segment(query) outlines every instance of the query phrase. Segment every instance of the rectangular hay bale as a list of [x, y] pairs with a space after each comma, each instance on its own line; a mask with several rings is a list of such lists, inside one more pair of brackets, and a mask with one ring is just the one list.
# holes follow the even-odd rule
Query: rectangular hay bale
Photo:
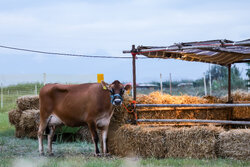
[[23, 113], [20, 111], [15, 109], [10, 111], [9, 110], [8, 115], [9, 121], [11, 125], [15, 125], [19, 124], [21, 115]]
[[231, 130], [226, 132], [222, 132], [219, 136], [219, 154], [221, 157], [234, 159], [245, 160], [250, 160], [250, 129], [234, 129], [236, 130]]
[[233, 118], [235, 119], [239, 119], [250, 120], [250, 107], [234, 107], [233, 112]]
[[205, 107], [201, 107], [197, 108], [197, 107], [180, 108], [176, 107], [178, 108], [169, 108], [149, 109], [137, 109], [138, 113], [138, 117], [141, 119], [153, 119], [151, 118], [158, 119], [206, 119], [223, 120], [227, 120], [231, 112], [230, 109], [226, 108], [219, 108]]
[[224, 129], [212, 126], [204, 127], [206, 126], [199, 126], [188, 128], [189, 127], [175, 128], [163, 126], [141, 126], [124, 125], [118, 129], [113, 137], [112, 142], [114, 142], [110, 146], [110, 153], [121, 156], [132, 156], [147, 157], [166, 158], [170, 157], [193, 158], [217, 158], [216, 142], [220, 132]]
[[19, 123], [15, 125], [16, 129], [16, 137], [24, 137], [33, 138], [37, 138], [38, 124], [39, 124], [40, 112], [39, 110], [26, 110], [24, 111], [23, 111], [20, 117], [20, 119]]
[[29, 96], [22, 96], [18, 98], [16, 102], [17, 104], [18, 109], [22, 111], [26, 110], [30, 110], [28, 109], [33, 110], [31, 109], [38, 110], [39, 108], [39, 96], [31, 95], [27, 95]]

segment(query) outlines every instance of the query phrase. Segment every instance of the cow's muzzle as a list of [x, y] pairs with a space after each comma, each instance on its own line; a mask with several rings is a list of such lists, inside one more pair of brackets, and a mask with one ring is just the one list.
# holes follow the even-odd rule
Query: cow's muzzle
[[111, 95], [111, 103], [116, 106], [118, 106], [122, 104], [123, 99], [121, 95], [119, 94], [113, 94], [115, 95]]

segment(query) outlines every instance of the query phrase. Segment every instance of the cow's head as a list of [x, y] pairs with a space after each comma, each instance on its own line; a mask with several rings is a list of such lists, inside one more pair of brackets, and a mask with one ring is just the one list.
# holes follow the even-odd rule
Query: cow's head
[[103, 81], [102, 80], [102, 85], [104, 86], [110, 91], [111, 95], [111, 103], [116, 106], [117, 106], [121, 105], [123, 101], [123, 97], [122, 97], [125, 91], [127, 91], [131, 89], [132, 88], [131, 85], [128, 84], [124, 86], [124, 85], [117, 80], [115, 80], [112, 84], [108, 84]]

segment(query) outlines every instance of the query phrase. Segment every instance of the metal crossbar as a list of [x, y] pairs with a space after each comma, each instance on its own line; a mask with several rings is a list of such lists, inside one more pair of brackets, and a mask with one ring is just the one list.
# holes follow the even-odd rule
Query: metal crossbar
[[136, 104], [136, 107], [250, 107], [250, 103], [246, 103], [244, 104]]
[[[240, 121], [222, 120], [209, 120], [191, 119], [138, 119], [135, 121], [140, 122], [168, 122], [166, 123], [174, 122], [182, 122], [201, 123], [212, 123], [229, 124], [246, 125], [250, 125], [250, 121]], [[250, 103], [247, 103], [243, 104], [137, 104], [134, 107], [138, 108], [143, 107], [209, 107], [222, 108], [229, 107], [227, 108], [236, 107], [250, 107]]]
[[205, 120], [195, 119], [197, 120], [191, 119], [138, 119], [137, 122], [169, 122], [167, 123], [172, 122], [183, 122], [200, 123], [214, 123], [227, 124], [231, 124], [246, 125], [250, 125], [250, 121], [238, 121], [222, 120]]

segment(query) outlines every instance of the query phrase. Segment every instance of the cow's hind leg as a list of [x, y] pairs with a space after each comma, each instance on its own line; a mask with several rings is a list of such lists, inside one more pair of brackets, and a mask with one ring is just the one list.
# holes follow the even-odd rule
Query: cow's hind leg
[[92, 122], [90, 123], [88, 123], [89, 128], [91, 133], [93, 142], [95, 145], [95, 155], [98, 156], [99, 156], [100, 152], [98, 147], [98, 143], [99, 139], [97, 132], [97, 128], [96, 123]]
[[47, 121], [50, 114], [49, 112], [44, 112], [44, 111], [41, 107], [40, 109], [40, 120], [38, 134], [38, 135], [39, 151], [40, 155], [44, 155], [43, 140], [43, 135], [45, 130], [47, 126]]
[[43, 134], [45, 129], [47, 125], [47, 120], [46, 119], [44, 120], [40, 118], [40, 123], [38, 132], [38, 136], [39, 150], [40, 155], [44, 155], [43, 142]]
[[48, 142], [48, 154], [49, 156], [53, 156], [52, 147], [52, 143], [55, 131], [56, 127], [57, 126], [51, 126], [49, 127]]

